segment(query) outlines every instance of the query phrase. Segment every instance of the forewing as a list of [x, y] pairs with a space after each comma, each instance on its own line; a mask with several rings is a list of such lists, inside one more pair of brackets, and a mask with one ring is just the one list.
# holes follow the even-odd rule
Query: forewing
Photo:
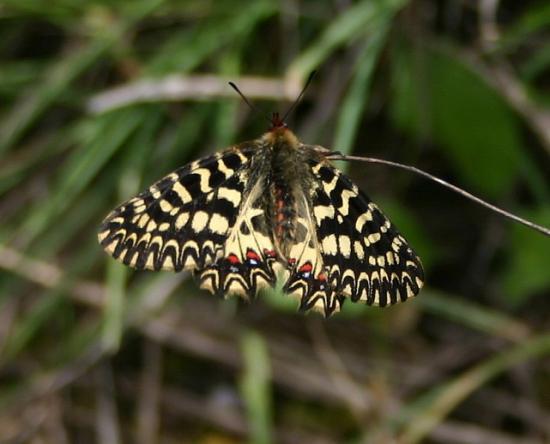
[[423, 269], [419, 258], [389, 220], [368, 197], [357, 188], [348, 177], [325, 161], [311, 161], [311, 167], [318, 184], [312, 195], [312, 203], [317, 235], [321, 248], [321, 254], [330, 285], [339, 294], [350, 297], [352, 301], [361, 301], [367, 304], [383, 306], [405, 300], [417, 294], [423, 285], [424, 277]]
[[222, 250], [231, 228], [237, 219], [242, 200], [247, 191], [247, 184], [252, 159], [257, 150], [253, 144], [244, 144], [193, 162], [173, 172], [154, 184], [147, 190], [124, 203], [110, 213], [102, 223], [98, 237], [106, 252], [125, 264], [138, 269], [165, 270], [200, 269], [215, 261]]

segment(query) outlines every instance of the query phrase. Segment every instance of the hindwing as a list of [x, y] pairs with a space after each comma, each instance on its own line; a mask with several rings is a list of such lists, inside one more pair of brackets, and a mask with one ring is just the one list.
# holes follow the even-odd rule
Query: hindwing
[[245, 197], [234, 224], [230, 229], [223, 247], [223, 251], [217, 260], [203, 269], [197, 270], [195, 274], [199, 280], [201, 287], [220, 295], [238, 294], [248, 299], [256, 295], [259, 289], [275, 285], [277, 271], [280, 267], [275, 250], [272, 238], [271, 227], [264, 212], [265, 190], [265, 176], [258, 169], [250, 180], [250, 190]]
[[283, 288], [286, 293], [300, 300], [300, 310], [305, 311], [311, 309], [322, 312], [327, 316], [340, 309], [344, 299], [334, 286], [330, 285], [323, 253], [321, 239], [318, 235], [316, 227], [317, 222], [311, 204], [309, 194], [313, 190], [301, 190], [300, 199], [297, 203], [296, 220], [296, 236], [294, 245], [289, 249], [286, 281]]
[[309, 159], [312, 179], [307, 188], [302, 190], [302, 202], [298, 203], [297, 219], [302, 231], [291, 250], [287, 278], [284, 288], [287, 293], [300, 299], [300, 309], [305, 310], [312, 309], [323, 312], [327, 316], [338, 310], [348, 296], [353, 302], [360, 301], [370, 305], [386, 306], [406, 299], [417, 294], [423, 285], [424, 275], [420, 260], [394, 226], [372, 201], [353, 184], [350, 179], [326, 161], [313, 157]]
[[391, 222], [380, 210], [349, 178], [326, 162], [312, 162], [311, 166], [318, 185], [311, 196], [317, 236], [325, 269], [331, 287], [339, 294], [350, 297], [352, 301], [360, 301], [370, 305], [384, 306], [405, 300], [417, 294], [423, 285], [424, 275], [420, 260]]

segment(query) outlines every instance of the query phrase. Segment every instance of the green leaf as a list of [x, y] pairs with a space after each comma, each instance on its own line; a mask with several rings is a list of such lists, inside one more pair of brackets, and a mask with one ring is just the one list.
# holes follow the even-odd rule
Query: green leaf
[[[548, 239], [541, 238], [541, 235], [523, 226], [513, 225], [510, 240], [510, 252], [509, 259], [505, 267], [502, 271], [503, 293], [507, 301], [511, 306], [516, 307], [528, 302], [529, 298], [539, 292], [548, 292], [550, 288], [550, 243]], [[537, 211], [528, 212], [522, 216], [544, 226], [550, 226], [550, 205]]]
[[423, 139], [428, 133], [438, 143], [464, 181], [485, 194], [494, 197], [505, 195], [517, 179], [522, 158], [520, 137], [518, 121], [503, 99], [474, 72], [457, 60], [441, 52], [427, 51], [414, 58], [410, 48], [405, 46], [404, 52], [398, 52], [394, 69], [393, 116], [397, 125]]
[[55, 290], [56, 291], [44, 292], [39, 300], [34, 304], [26, 315], [15, 324], [1, 354], [3, 363], [13, 360], [36, 336], [41, 330], [47, 322], [51, 320], [55, 312], [59, 310], [64, 310], [63, 306], [66, 300], [65, 294], [61, 291]]
[[246, 405], [249, 428], [249, 442], [257, 444], [267, 444], [272, 442], [271, 435], [271, 418], [272, 414], [270, 381], [271, 377], [270, 362], [266, 344], [262, 337], [251, 331], [244, 334], [241, 341], [244, 363], [244, 372], [241, 383], [241, 392]]
[[288, 77], [293, 81], [300, 80], [306, 77], [316, 68], [335, 50], [339, 47], [348, 44], [367, 30], [384, 22], [389, 22], [391, 17], [407, 4], [407, 0], [392, 0], [378, 1], [367, 0], [355, 4], [336, 17], [331, 20], [323, 32], [310, 47], [295, 59], [288, 69]]
[[27, 242], [31, 242], [50, 226], [50, 224], [72, 205], [73, 201], [77, 198], [128, 139], [133, 132], [144, 122], [149, 114], [143, 108], [132, 108], [117, 111], [97, 117], [89, 123], [92, 130], [92, 139], [74, 151], [61, 170], [59, 181], [52, 188], [52, 192], [48, 199], [40, 202], [31, 210], [25, 222], [20, 228], [19, 232], [23, 234]]
[[542, 2], [538, 5], [534, 5], [525, 13], [511, 26], [502, 29], [502, 35], [498, 43], [499, 50], [509, 52], [513, 50], [517, 50], [519, 46], [523, 45], [529, 37], [536, 33], [542, 33], [547, 29], [550, 24], [550, 5], [546, 2]]
[[339, 115], [334, 138], [334, 148], [344, 154], [350, 153], [359, 125], [361, 115], [369, 100], [369, 90], [375, 66], [387, 37], [388, 23], [383, 23], [378, 27], [373, 35], [368, 37], [367, 42], [357, 58], [354, 77], [351, 85], [343, 101]]
[[460, 298], [440, 291], [428, 290], [423, 290], [421, 294], [414, 300], [425, 311], [461, 324], [471, 328], [497, 337], [501, 337], [511, 341], [520, 342], [526, 339], [530, 333], [528, 326], [500, 312]]
[[112, 351], [116, 351], [119, 346], [123, 331], [126, 312], [126, 305], [125, 301], [126, 289], [126, 278], [128, 274], [128, 269], [118, 262], [111, 260], [108, 264], [108, 269], [106, 285], [104, 317], [105, 321], [103, 325], [102, 334], [102, 342], [105, 349]]
[[132, 15], [125, 21], [104, 29], [102, 33], [98, 34], [95, 39], [82, 48], [73, 51], [60, 59], [56, 58], [45, 71], [41, 82], [32, 86], [22, 94], [6, 119], [0, 122], [0, 155], [10, 149], [53, 103], [57, 100], [73, 81], [87, 69], [113, 45], [121, 39], [125, 32], [138, 20], [159, 6], [162, 0], [146, 0], [142, 2], [134, 2]]
[[207, 21], [200, 22], [200, 26], [192, 29], [177, 33], [162, 46], [155, 49], [156, 57], [152, 57], [148, 62], [144, 74], [151, 76], [177, 72], [181, 73], [190, 71], [199, 65], [209, 56], [253, 30], [259, 23], [277, 12], [277, 4], [273, 2], [259, 1], [248, 4], [246, 8], [234, 8], [233, 13], [221, 17], [215, 16]]

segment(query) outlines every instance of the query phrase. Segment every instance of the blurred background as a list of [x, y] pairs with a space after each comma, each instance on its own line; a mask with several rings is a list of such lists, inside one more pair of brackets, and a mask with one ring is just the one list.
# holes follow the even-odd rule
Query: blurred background
[[262, 115], [252, 113], [226, 82], [231, 79], [265, 112], [286, 110], [313, 69], [319, 73], [288, 123], [303, 141], [358, 155], [380, 157], [420, 167], [536, 223], [550, 226], [550, 5], [547, 1], [473, 0], [176, 1], [0, 0], [0, 443], [209, 443], [550, 443], [550, 240], [413, 174], [381, 165], [341, 164], [354, 181], [388, 214], [423, 259], [428, 281], [420, 296], [394, 308], [379, 309], [348, 303], [342, 313], [325, 320], [314, 314], [298, 315], [295, 302], [272, 290], [250, 304], [220, 299], [198, 289], [187, 273], [133, 272], [106, 256], [96, 241], [97, 227], [109, 210], [177, 167], [228, 145], [258, 137], [268, 126]]

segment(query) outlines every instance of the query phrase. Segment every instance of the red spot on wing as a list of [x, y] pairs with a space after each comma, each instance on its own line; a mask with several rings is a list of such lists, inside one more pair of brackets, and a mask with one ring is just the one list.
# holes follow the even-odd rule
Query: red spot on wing
[[227, 260], [231, 263], [229, 264], [235, 265], [240, 263], [240, 261], [238, 257], [234, 254], [230, 254], [227, 258]]
[[326, 281], [327, 279], [326, 275], [324, 273], [320, 273], [317, 277], [318, 280], [322, 281]]
[[298, 271], [302, 273], [311, 272], [313, 267], [312, 267], [311, 263], [307, 262], [305, 264], [300, 267]]
[[247, 259], [251, 259], [253, 260], [260, 261], [261, 259], [254, 251], [249, 249], [246, 254]]
[[294, 258], [289, 258], [288, 260], [288, 264], [292, 266], [294, 266], [296, 262], [296, 259]]
[[276, 256], [276, 252], [273, 250], [264, 249], [264, 251], [263, 252], [266, 257], [271, 258], [275, 258]]

